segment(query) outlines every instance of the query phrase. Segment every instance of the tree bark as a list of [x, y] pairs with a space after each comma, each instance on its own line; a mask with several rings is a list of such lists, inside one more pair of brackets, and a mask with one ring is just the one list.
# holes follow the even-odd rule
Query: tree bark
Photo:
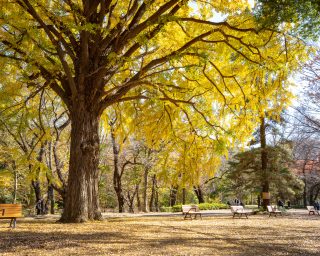
[[142, 211], [141, 210], [141, 203], [139, 191], [139, 184], [137, 184], [136, 187], [137, 192], [136, 196], [137, 200], [137, 204], [138, 212]]
[[17, 199], [17, 195], [18, 183], [18, 173], [16, 169], [16, 166], [15, 161], [13, 161], [12, 166], [14, 174], [14, 183], [13, 198], [13, 204], [15, 204]]
[[178, 186], [172, 186], [170, 190], [170, 197], [169, 201], [170, 199], [169, 203], [171, 207], [175, 205], [177, 200], [177, 198]]
[[[35, 177], [31, 182], [32, 186], [34, 190], [36, 199], [36, 203], [37, 215], [42, 214], [44, 214], [44, 207], [42, 195], [41, 191], [40, 180], [39, 178], [40, 174], [40, 167], [36, 170]], [[45, 152], [45, 148], [44, 144], [41, 144], [37, 159], [38, 162], [41, 163], [43, 162], [43, 157]], [[33, 168], [32, 167], [30, 164], [29, 169]]]
[[150, 211], [152, 212], [156, 211], [156, 207], [155, 203], [156, 199], [156, 175], [154, 174], [152, 178], [152, 189], [150, 198], [149, 207]]
[[204, 199], [202, 191], [200, 186], [198, 185], [199, 186], [194, 186], [194, 191], [198, 199], [199, 204], [202, 203], [206, 202], [204, 200]]
[[147, 167], [145, 167], [144, 172], [144, 179], [143, 196], [143, 206], [142, 211], [145, 212], [149, 212], [148, 205], [148, 196], [147, 192], [148, 188], [148, 182], [149, 168]]
[[134, 199], [136, 195], [138, 187], [136, 186], [134, 191], [132, 195], [131, 196], [129, 191], [128, 190], [127, 195], [128, 201], [129, 211], [130, 213], [134, 213]]
[[47, 196], [46, 206], [46, 210], [47, 212], [45, 213], [51, 212], [50, 213], [50, 214], [54, 214], [55, 213], [54, 204], [55, 204], [54, 197], [54, 189], [52, 185], [48, 185]]
[[35, 195], [36, 199], [36, 210], [37, 210], [36, 214], [38, 215], [43, 214], [42, 194], [41, 193], [40, 181], [38, 179], [36, 180], [32, 180], [31, 183], [34, 190]]
[[88, 220], [100, 220], [102, 217], [99, 205], [98, 190], [98, 185], [99, 171], [98, 167], [99, 159], [99, 133], [98, 135], [100, 116], [97, 111], [94, 111], [84, 104], [84, 100], [82, 100], [73, 108], [70, 114], [71, 122], [71, 139], [70, 160], [68, 182], [66, 193], [65, 206], [61, 220], [63, 222], [73, 222], [75, 223], [84, 222]]
[[265, 118], [261, 116], [260, 129], [260, 136], [261, 156], [261, 167], [263, 180], [262, 181], [262, 195], [263, 202], [262, 200], [262, 205], [264, 209], [267, 209], [267, 207], [270, 203], [270, 198], [267, 198], [269, 194], [269, 177], [267, 168], [268, 162], [268, 158], [266, 140], [266, 133]]
[[185, 205], [186, 203], [186, 188], [183, 188], [182, 191], [182, 204]]
[[303, 202], [305, 208], [308, 204], [307, 195], [307, 182], [306, 169], [307, 161], [309, 160], [305, 160], [304, 163], [302, 173], [303, 171], [303, 179], [302, 179], [304, 184], [303, 189]]
[[118, 209], [119, 213], [120, 213], [124, 212], [124, 208], [125, 200], [123, 193], [122, 186], [122, 173], [119, 167], [119, 154], [120, 152], [119, 147], [116, 142], [116, 139], [112, 124], [110, 124], [111, 130], [111, 137], [113, 153], [114, 170], [113, 181], [114, 189], [116, 193], [118, 202]]

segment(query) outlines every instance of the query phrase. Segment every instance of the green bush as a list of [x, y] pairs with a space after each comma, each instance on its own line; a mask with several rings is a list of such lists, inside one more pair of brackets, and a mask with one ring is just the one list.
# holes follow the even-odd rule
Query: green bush
[[172, 212], [172, 207], [166, 207], [162, 206], [164, 207], [160, 207], [160, 211], [163, 212]]
[[174, 205], [172, 208], [172, 212], [182, 212], [182, 205], [180, 204], [178, 205]]
[[200, 210], [210, 210], [223, 209], [227, 209], [229, 208], [228, 205], [221, 203], [202, 203], [198, 205]]
[[[200, 203], [202, 204], [198, 204], [199, 209], [202, 210], [210, 210], [223, 209], [227, 209], [229, 208], [227, 204], [219, 203]], [[175, 205], [172, 207], [161, 207], [161, 209], [159, 209], [163, 212], [182, 212], [182, 205], [178, 204], [180, 205]], [[190, 205], [192, 205], [191, 203]]]

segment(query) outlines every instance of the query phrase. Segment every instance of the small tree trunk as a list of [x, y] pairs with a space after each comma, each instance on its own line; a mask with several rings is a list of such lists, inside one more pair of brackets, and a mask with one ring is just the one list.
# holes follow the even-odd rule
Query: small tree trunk
[[150, 211], [152, 212], [156, 211], [155, 203], [153, 202], [155, 202], [156, 186], [156, 175], [153, 175], [152, 180], [152, 189], [150, 198], [149, 207]]
[[15, 204], [17, 199], [17, 195], [18, 183], [18, 173], [16, 169], [16, 165], [14, 160], [12, 164], [12, 165], [14, 173], [14, 182], [13, 197], [13, 204]]
[[148, 180], [149, 168], [145, 167], [144, 172], [144, 179], [143, 196], [143, 206], [142, 210], [143, 212], [147, 212], [149, 211], [148, 206], [148, 197], [147, 193], [148, 187]]
[[264, 209], [267, 209], [267, 207], [270, 203], [269, 190], [269, 177], [267, 168], [268, 162], [267, 147], [266, 143], [265, 118], [261, 117], [260, 129], [261, 153], [261, 167], [263, 180], [262, 181], [262, 192], [263, 198], [262, 196], [263, 201], [262, 204]]
[[39, 215], [44, 213], [42, 206], [42, 196], [41, 191], [40, 184], [39, 180], [32, 180], [31, 183], [34, 190], [36, 202], [36, 214]]
[[[304, 184], [303, 189], [303, 202], [305, 208], [308, 204], [307, 195], [307, 179], [305, 170], [306, 162], [308, 161], [305, 161], [305, 163], [303, 167], [303, 179], [302, 179]], [[311, 201], [310, 202], [311, 204]]]
[[116, 193], [118, 202], [118, 209], [119, 213], [125, 212], [124, 211], [124, 203], [125, 203], [122, 186], [122, 174], [119, 168], [119, 154], [120, 152], [119, 147], [116, 142], [116, 139], [113, 127], [112, 128], [112, 124], [110, 124], [111, 130], [111, 137], [113, 152], [114, 174], [113, 177], [113, 181], [114, 189]]
[[68, 182], [66, 193], [65, 206], [61, 221], [66, 222], [73, 222], [77, 223], [89, 220], [100, 220], [102, 217], [99, 205], [98, 188], [98, 184], [99, 172], [98, 168], [99, 158], [99, 136], [98, 132], [100, 116], [96, 112], [88, 110], [84, 105], [84, 102], [79, 101], [71, 112], [70, 114], [71, 120], [71, 139], [70, 158]]
[[204, 198], [202, 190], [200, 186], [198, 185], [199, 186], [194, 186], [194, 191], [198, 199], [199, 204], [202, 203], [204, 203]]
[[182, 204], [185, 205], [186, 203], [186, 190], [184, 187], [182, 190]]
[[50, 214], [54, 214], [55, 213], [54, 204], [55, 204], [54, 197], [54, 190], [52, 185], [50, 185], [49, 184], [47, 193], [46, 210], [48, 214], [50, 208]]
[[155, 208], [157, 212], [160, 212], [159, 198], [158, 187], [156, 183], [155, 199]]
[[137, 184], [136, 187], [137, 195], [136, 193], [137, 203], [137, 207], [139, 212], [140, 212], [142, 208], [141, 207], [141, 203], [139, 191], [139, 184]]
[[129, 190], [127, 193], [129, 210], [130, 213], [134, 213], [134, 199], [136, 195], [137, 191], [137, 186], [136, 186], [134, 191], [131, 197]]
[[175, 205], [177, 200], [177, 198], [178, 186], [172, 186], [170, 190], [170, 199], [169, 203], [171, 207]]

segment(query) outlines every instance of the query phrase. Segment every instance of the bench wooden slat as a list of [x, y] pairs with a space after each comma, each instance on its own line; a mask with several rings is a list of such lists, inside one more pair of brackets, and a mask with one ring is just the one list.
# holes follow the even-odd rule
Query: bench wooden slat
[[17, 218], [22, 217], [22, 205], [20, 204], [0, 204], [0, 218], [8, 218], [13, 217]]
[[16, 226], [16, 219], [19, 218], [23, 217], [22, 212], [22, 205], [20, 204], [0, 204], [0, 219], [11, 219], [10, 226], [10, 227], [15, 228]]

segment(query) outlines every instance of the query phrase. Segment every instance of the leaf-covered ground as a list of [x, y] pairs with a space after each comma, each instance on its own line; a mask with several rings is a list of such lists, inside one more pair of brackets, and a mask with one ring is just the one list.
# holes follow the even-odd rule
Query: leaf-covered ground
[[201, 220], [183, 220], [181, 216], [168, 216], [121, 218], [108, 218], [104, 221], [81, 224], [62, 224], [56, 223], [54, 218], [18, 220], [18, 228], [12, 230], [7, 227], [8, 221], [0, 220], [0, 255], [85, 255], [91, 256], [96, 255], [247, 255], [320, 255], [320, 216], [309, 216], [305, 214], [293, 214], [282, 217], [269, 217], [265, 215], [250, 216], [249, 219], [232, 219], [231, 215], [217, 216], [206, 216]]

